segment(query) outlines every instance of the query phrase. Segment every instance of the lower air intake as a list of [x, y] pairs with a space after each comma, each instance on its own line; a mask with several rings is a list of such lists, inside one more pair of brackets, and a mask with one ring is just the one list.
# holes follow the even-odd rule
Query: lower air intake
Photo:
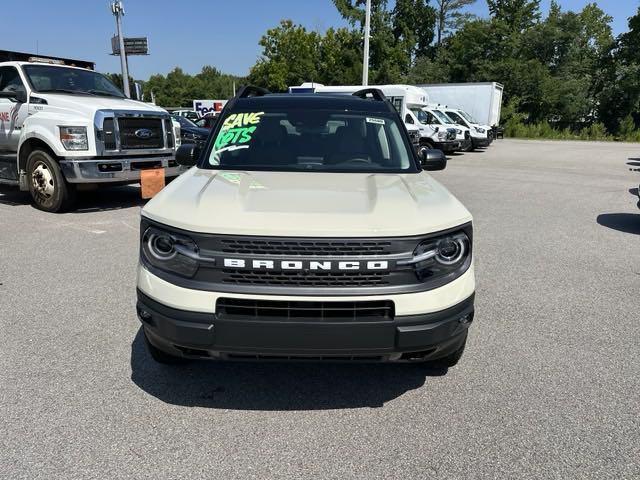
[[326, 302], [281, 301], [261, 300], [252, 300], [229, 298], [219, 298], [217, 302], [216, 315], [222, 319], [231, 319], [235, 318], [242, 319], [252, 318], [257, 319], [285, 321], [312, 321], [327, 322], [388, 321], [393, 319], [395, 314], [393, 301]]

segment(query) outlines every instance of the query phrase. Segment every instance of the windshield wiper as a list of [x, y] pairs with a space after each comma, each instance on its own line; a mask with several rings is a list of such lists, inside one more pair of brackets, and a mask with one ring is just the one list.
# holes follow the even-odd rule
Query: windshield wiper
[[91, 94], [96, 95], [108, 96], [118, 98], [125, 98], [121, 95], [105, 91], [93, 89], [91, 89], [86, 92]]
[[65, 89], [61, 89], [55, 88], [57, 89], [43, 89], [37, 90], [37, 92], [42, 93], [63, 93], [76, 94], [80, 94], [89, 93], [83, 91], [77, 90]]

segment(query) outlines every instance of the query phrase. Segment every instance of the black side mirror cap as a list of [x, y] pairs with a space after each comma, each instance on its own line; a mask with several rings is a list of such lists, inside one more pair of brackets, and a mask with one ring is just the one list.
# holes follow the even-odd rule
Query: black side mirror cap
[[176, 161], [179, 165], [184, 166], [190, 167], [196, 165], [200, 156], [200, 148], [195, 144], [182, 144], [176, 152]]
[[26, 92], [20, 91], [3, 91], [1, 92], [0, 93], [0, 98], [5, 98], [14, 100], [20, 103], [26, 103], [27, 101], [27, 97]]
[[432, 149], [422, 148], [418, 154], [420, 159], [420, 163], [423, 170], [429, 171], [433, 171], [444, 170], [447, 164], [447, 158], [441, 150], [436, 149]]

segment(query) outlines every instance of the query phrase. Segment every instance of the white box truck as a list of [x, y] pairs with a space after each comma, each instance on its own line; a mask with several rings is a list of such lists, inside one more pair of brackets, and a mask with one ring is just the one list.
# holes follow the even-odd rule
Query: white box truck
[[480, 124], [485, 124], [492, 127], [498, 127], [500, 120], [503, 90], [503, 85], [496, 82], [483, 82], [480, 83], [423, 84], [419, 85], [427, 94], [431, 102], [467, 112], [472, 117]]

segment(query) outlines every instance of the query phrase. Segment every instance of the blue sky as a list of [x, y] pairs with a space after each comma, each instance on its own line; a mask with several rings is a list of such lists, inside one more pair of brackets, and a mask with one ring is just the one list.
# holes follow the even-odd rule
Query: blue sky
[[[172, 0], [123, 0], [125, 6], [124, 31], [127, 36], [148, 36], [151, 56], [130, 58], [130, 71], [135, 78], [146, 79], [153, 73], [166, 73], [177, 65], [191, 73], [198, 72], [203, 65], [213, 65], [226, 72], [245, 75], [261, 53], [258, 42], [265, 31], [276, 24], [283, 18], [288, 18], [309, 28], [323, 30], [331, 26], [345, 25], [330, 0]], [[0, 49], [36, 52], [95, 61], [99, 70], [105, 72], [119, 72], [118, 58], [107, 55], [110, 49], [110, 37], [115, 33], [115, 22], [110, 12], [108, 0], [21, 0], [19, 10], [23, 20], [2, 23], [2, 39]], [[628, 17], [634, 14], [640, 4], [640, 0], [599, 0], [598, 5], [614, 18], [612, 26], [616, 34], [626, 30]], [[590, 0], [559, 0], [565, 10], [580, 10]], [[481, 16], [488, 16], [486, 0], [479, 0], [470, 10]], [[547, 11], [550, 0], [542, 0], [543, 9]]]

